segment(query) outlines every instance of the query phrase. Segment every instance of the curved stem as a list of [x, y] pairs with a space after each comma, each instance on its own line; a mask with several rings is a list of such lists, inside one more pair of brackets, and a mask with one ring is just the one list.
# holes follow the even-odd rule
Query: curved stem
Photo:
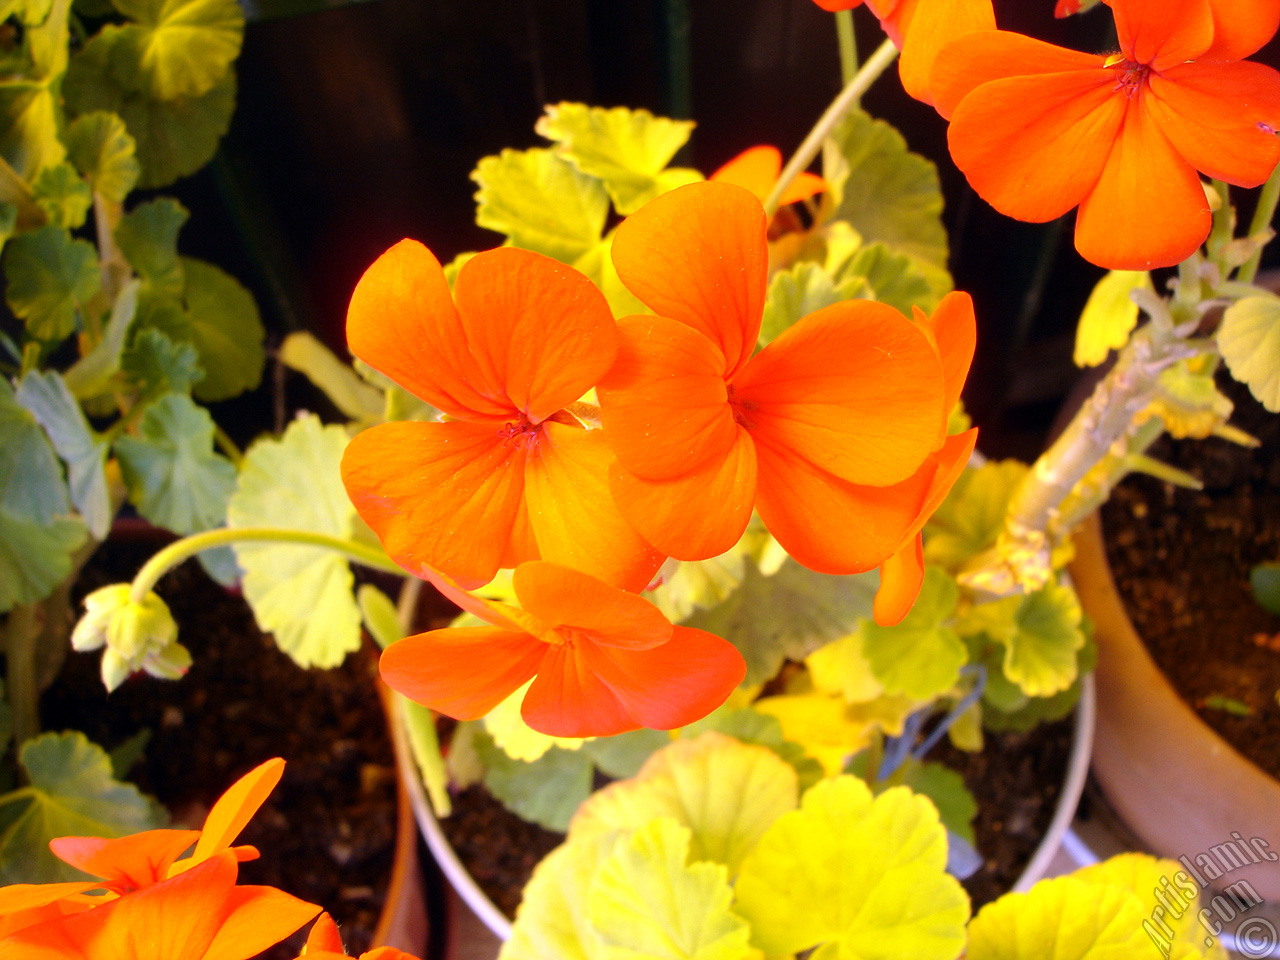
[[766, 214], [771, 217], [776, 211], [783, 195], [792, 182], [816, 157], [824, 141], [834, 128], [857, 103], [860, 98], [898, 56], [898, 51], [891, 41], [886, 39], [832, 102], [786, 165], [764, 205]]
[[174, 567], [202, 551], [239, 542], [268, 542], [323, 547], [341, 553], [358, 563], [371, 568], [408, 577], [407, 572], [395, 564], [381, 551], [373, 547], [340, 537], [316, 532], [275, 528], [232, 527], [213, 530], [185, 537], [169, 545], [151, 557], [134, 578], [131, 587], [131, 600], [140, 604], [163, 575]]
[[838, 44], [841, 68], [842, 82], [847, 85], [854, 79], [858, 68], [858, 59], [852, 10], [841, 10], [834, 13], [836, 21]]
[[[1250, 227], [1249, 236], [1256, 236], [1268, 229], [1280, 198], [1280, 165], [1278, 165], [1262, 188]], [[1261, 258], [1261, 248], [1240, 268], [1237, 280], [1244, 283], [1252, 283], [1257, 273]]]

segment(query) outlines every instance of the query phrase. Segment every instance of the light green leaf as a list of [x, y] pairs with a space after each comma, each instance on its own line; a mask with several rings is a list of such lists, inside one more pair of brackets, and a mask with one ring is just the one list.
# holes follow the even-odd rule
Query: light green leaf
[[1029, 697], [1022, 693], [1021, 688], [1005, 677], [1003, 670], [1004, 647], [993, 643], [994, 649], [982, 660], [988, 671], [988, 683], [983, 699], [982, 723], [987, 729], [997, 732], [1007, 731], [1025, 732], [1043, 723], [1055, 721], [1067, 716], [1075, 709], [1081, 694], [1081, 678], [1093, 670], [1097, 660], [1096, 645], [1088, 634], [1088, 621], [1084, 622], [1086, 641], [1077, 653], [1076, 668], [1076, 680], [1066, 689], [1048, 697]]
[[954, 613], [959, 597], [959, 589], [954, 579], [939, 568], [927, 568], [919, 597], [910, 612], [896, 626], [884, 627], [867, 620], [860, 624], [864, 653], [877, 678], [888, 692], [901, 693], [918, 700], [929, 700], [947, 690], [958, 681], [960, 669], [967, 660], [967, 649], [949, 622]]
[[1131, 299], [1132, 291], [1151, 288], [1150, 274], [1144, 271], [1110, 271], [1096, 284], [1087, 301], [1077, 327], [1073, 359], [1078, 367], [1101, 365], [1112, 349], [1121, 349], [1128, 341], [1129, 335], [1137, 323], [1139, 311], [1137, 304]]
[[661, 584], [646, 594], [673, 623], [681, 622], [696, 610], [715, 607], [728, 599], [740, 585], [746, 573], [748, 559], [754, 560], [758, 571], [769, 564], [774, 550], [780, 550], [776, 541], [758, 520], [753, 518], [737, 543], [723, 554], [701, 561], [666, 561], [659, 573]]
[[968, 899], [958, 881], [946, 874], [947, 836], [930, 801], [898, 786], [874, 798], [863, 781], [848, 775], [819, 783], [805, 794], [800, 810], [785, 814], [770, 828], [744, 864], [737, 881], [735, 910], [752, 924], [752, 943], [767, 953], [788, 954], [815, 947], [812, 960], [834, 960], [839, 957], [885, 960], [907, 956], [915, 960], [955, 960], [965, 944], [964, 925], [969, 915]]
[[[354, 578], [345, 557], [326, 548], [299, 545], [248, 542], [235, 544], [236, 557], [244, 573], [243, 589], [262, 630], [274, 633], [277, 645], [302, 666], [335, 666], [360, 645], [360, 612], [352, 594]], [[356, 515], [340, 479], [339, 464], [348, 439], [342, 426], [323, 426], [315, 415], [303, 415], [289, 425], [281, 439], [262, 439], [247, 451], [227, 512], [229, 527], [272, 527], [317, 532], [345, 538], [352, 537]]]
[[1004, 674], [1031, 697], [1047, 697], [1067, 689], [1075, 681], [1077, 674], [1077, 653], [1085, 644], [1085, 636], [1081, 627], [1082, 613], [1079, 601], [1071, 587], [1050, 585], [1022, 599], [1015, 618], [1016, 633], [1003, 639], [1006, 644]]
[[239, 53], [244, 29], [244, 14], [237, 0], [113, 0], [117, 10], [135, 22], [122, 28], [112, 54], [112, 69], [129, 89], [146, 88], [155, 100], [174, 100], [199, 96], [206, 93], [224, 78]]
[[71, 164], [63, 162], [46, 167], [40, 172], [32, 186], [34, 199], [45, 213], [49, 223], [55, 226], [70, 229], [76, 229], [83, 225], [93, 201], [92, 190]]
[[681, 738], [695, 738], [710, 730], [736, 739], [744, 743], [766, 747], [795, 769], [799, 788], [802, 793], [825, 775], [822, 766], [814, 757], [808, 756], [800, 744], [786, 740], [781, 723], [777, 717], [761, 712], [756, 703], [753, 707], [732, 709], [725, 705], [698, 721], [680, 729]]
[[687, 141], [695, 125], [692, 121], [678, 121], [655, 116], [645, 109], [633, 110], [623, 107], [608, 109], [577, 103], [562, 102], [548, 107], [535, 126], [537, 133], [557, 143], [556, 152], [583, 173], [602, 180], [619, 214], [631, 214], [649, 200], [676, 187], [701, 180], [702, 176], [697, 171], [684, 168], [665, 169], [673, 156]]
[[1271, 413], [1280, 412], [1280, 298], [1270, 296], [1246, 297], [1227, 307], [1217, 334], [1218, 346], [1233, 376], [1248, 385], [1253, 394]]
[[572, 262], [573, 266], [589, 278], [603, 293], [614, 316], [619, 318], [630, 315], [652, 313], [622, 282], [612, 259], [611, 253], [614, 231], [610, 233], [584, 254]]
[[6, 378], [0, 376], [0, 508], [9, 511], [13, 516], [50, 524], [55, 517], [70, 512], [70, 500], [54, 450], [47, 436], [33, 415], [17, 402], [13, 389]]
[[169, 393], [147, 408], [139, 425], [138, 435], [121, 436], [114, 445], [130, 496], [144, 517], [156, 524], [180, 534], [191, 534], [219, 526], [223, 522], [228, 501], [236, 482], [235, 467], [223, 457], [213, 452], [215, 426], [209, 414], [184, 394]]
[[196, 259], [184, 257], [182, 261], [186, 278], [186, 301], [191, 333], [206, 375], [195, 384], [194, 395], [204, 402], [229, 399], [260, 384], [265, 358], [264, 342], [265, 333], [256, 304], [251, 295], [239, 282], [216, 266]]
[[696, 611], [684, 624], [725, 637], [738, 648], [747, 662], [746, 684], [765, 682], [776, 674], [784, 659], [801, 660], [820, 645], [850, 633], [861, 617], [870, 617], [879, 577], [875, 572], [850, 576], [838, 576], [815, 573], [789, 559], [772, 576], [764, 577], [754, 563], [749, 563], [741, 586], [723, 603], [711, 609]]
[[44, 168], [61, 163], [65, 157], [65, 148], [58, 136], [59, 110], [56, 98], [47, 81], [15, 80], [0, 83], [0, 154], [22, 181], [31, 183]]
[[880, 241], [862, 246], [839, 275], [842, 288], [868, 290], [863, 295], [894, 307], [908, 317], [913, 316], [913, 307], [919, 307], [930, 314], [942, 297], [937, 292], [926, 264]]
[[484, 717], [482, 723], [497, 747], [513, 760], [534, 762], [556, 747], [571, 751], [579, 750], [584, 744], [583, 739], [555, 737], [533, 729], [525, 722], [521, 714], [521, 707], [526, 693], [533, 680], [530, 680], [507, 697]]
[[136, 156], [136, 144], [119, 115], [104, 111], [95, 111], [79, 117], [68, 125], [65, 135], [69, 160], [88, 181], [94, 191], [113, 203], [122, 203], [138, 181], [140, 169]]
[[626, 733], [588, 740], [583, 743], [583, 748], [603, 773], [618, 779], [634, 777], [653, 753], [671, 742], [671, 736], [665, 731], [642, 728]]
[[186, 286], [182, 263], [177, 250], [178, 233], [189, 217], [188, 211], [177, 201], [169, 197], [162, 197], [138, 205], [122, 218], [115, 232], [116, 242], [129, 264], [142, 280], [147, 294], [153, 297], [181, 298]]
[[113, 517], [105, 469], [108, 444], [92, 431], [82, 410], [57, 371], [42, 372], [32, 370], [20, 382], [15, 396], [18, 402], [31, 413], [44, 429], [57, 453], [67, 466], [70, 498], [93, 537], [99, 540], [105, 539]]
[[383, 393], [366, 382], [347, 364], [341, 362], [327, 346], [309, 332], [296, 332], [288, 335], [281, 344], [278, 354], [280, 360], [287, 366], [302, 373], [333, 402], [344, 415], [353, 420], [374, 421], [381, 420], [386, 405]]
[[762, 835], [779, 816], [796, 806], [798, 794], [796, 771], [768, 748], [745, 743], [710, 731], [693, 740], [678, 740], [652, 755], [635, 778], [617, 782], [593, 794], [579, 809], [569, 826], [571, 836], [639, 828], [658, 817], [670, 817], [692, 831], [691, 858], [724, 864], [733, 875]]
[[749, 953], [750, 930], [745, 922], [730, 910], [732, 895], [726, 868], [718, 863], [690, 862], [690, 835], [687, 829], [671, 819], [661, 818], [642, 826], [629, 837], [618, 843], [599, 869], [588, 891], [589, 918], [607, 949], [606, 956], [620, 960], [743, 960]]
[[759, 337], [760, 344], [764, 346], [808, 314], [833, 304], [858, 297], [871, 297], [871, 287], [862, 276], [852, 276], [838, 283], [820, 264], [812, 262], [798, 262], [788, 270], [776, 272], [769, 285]]
[[381, 392], [385, 397], [385, 420], [413, 420], [428, 421], [440, 419], [441, 412], [404, 389], [357, 357], [353, 359], [352, 368], [361, 379]]
[[590, 757], [583, 752], [553, 747], [531, 762], [512, 759], [487, 737], [478, 737], [476, 744], [480, 757], [486, 768], [484, 783], [489, 791], [517, 816], [556, 832], [564, 832], [579, 805], [591, 794], [593, 767]]
[[27, 8], [33, 14], [47, 10], [47, 14], [37, 22], [33, 20], [30, 27], [26, 32], [26, 44], [32, 63], [31, 76], [50, 82], [54, 90], [57, 77], [63, 73], [66, 67], [70, 40], [69, 19], [71, 0], [53, 0], [47, 4], [37, 0]]
[[96, 345], [67, 370], [64, 377], [67, 386], [78, 399], [85, 400], [100, 396], [111, 389], [113, 379], [120, 369], [127, 335], [136, 317], [140, 281], [130, 280], [120, 289], [101, 338]]
[[4, 271], [7, 278], [6, 300], [15, 315], [24, 320], [30, 336], [47, 341], [60, 341], [76, 330], [76, 318], [83, 305], [99, 291], [100, 283], [96, 251], [89, 241], [73, 238], [66, 229], [50, 225], [10, 240], [4, 250]]
[[1016, 460], [990, 461], [978, 468], [966, 467], [947, 497], [925, 527], [925, 562], [956, 572], [971, 558], [994, 546], [1003, 527], [1008, 504], [1015, 490], [1027, 474], [1028, 466]]
[[356, 592], [357, 601], [365, 627], [382, 650], [405, 636], [395, 605], [388, 596], [373, 584], [362, 584]]
[[927, 797], [937, 808], [941, 822], [947, 830], [963, 839], [972, 846], [975, 842], [973, 822], [978, 812], [977, 801], [967, 788], [961, 775], [940, 763], [932, 762], [922, 763], [909, 759], [902, 769], [902, 785], [909, 787], [913, 792]]
[[1157, 378], [1155, 394], [1148, 408], [1148, 413], [1156, 413], [1164, 423], [1166, 431], [1177, 439], [1193, 438], [1203, 439], [1213, 434], [1230, 418], [1233, 408], [1232, 401], [1218, 390], [1215, 380], [1217, 358], [1208, 364], [1205, 357], [1197, 357], [1177, 362], [1162, 370]]
[[165, 390], [176, 393], [186, 394], [190, 392], [193, 384], [205, 377], [195, 346], [186, 342], [176, 343], [157, 327], [140, 330], [122, 357], [123, 368], [130, 380], [145, 390]]
[[18, 758], [29, 779], [30, 793], [0, 797], [0, 823], [6, 824], [0, 834], [0, 883], [40, 883], [86, 879], [84, 874], [55, 858], [47, 846], [50, 839], [63, 836], [117, 837], [163, 826], [166, 821], [163, 809], [132, 786], [114, 779], [108, 754], [79, 733], [45, 733], [23, 744]]
[[33, 603], [43, 599], [72, 574], [71, 554], [83, 545], [88, 534], [83, 522], [77, 517], [59, 517], [48, 520], [35, 520], [16, 514], [6, 507], [0, 506], [0, 614], [18, 603]]
[[437, 817], [449, 816], [452, 809], [448, 786], [449, 776], [439, 743], [435, 715], [427, 708], [398, 693], [393, 693], [393, 699], [403, 721], [412, 752], [424, 785], [428, 798]]
[[482, 158], [470, 177], [478, 184], [476, 221], [478, 225], [504, 234], [513, 245], [545, 254], [566, 263], [572, 263], [599, 245], [609, 208], [608, 196], [598, 181], [577, 171], [571, 164], [548, 149], [520, 151], [505, 149], [499, 155]]

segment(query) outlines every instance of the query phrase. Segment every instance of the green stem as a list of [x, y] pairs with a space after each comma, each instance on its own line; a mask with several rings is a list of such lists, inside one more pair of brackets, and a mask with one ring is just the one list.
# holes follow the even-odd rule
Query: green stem
[[855, 30], [852, 10], [842, 10], [835, 13], [837, 36], [843, 84], [848, 85], [856, 76], [858, 65]]
[[20, 745], [39, 733], [39, 697], [36, 652], [41, 630], [41, 611], [38, 604], [17, 604], [10, 610], [5, 631], [6, 673], [6, 693], [13, 716], [12, 728], [15, 744]]
[[215, 423], [214, 439], [216, 444], [234, 465], [239, 469], [243, 460], [243, 453], [221, 426]]
[[825, 139], [881, 74], [891, 65], [899, 54], [891, 40], [885, 40], [866, 62], [825, 111], [786, 166], [764, 205], [766, 213], [770, 217], [776, 212], [785, 191], [799, 174], [806, 169], [817, 155]]
[[202, 551], [240, 542], [267, 542], [324, 547], [343, 554], [356, 562], [374, 569], [405, 576], [407, 572], [396, 565], [380, 550], [352, 540], [316, 532], [276, 528], [221, 528], [185, 537], [169, 545], [151, 557], [138, 572], [132, 583], [131, 597], [134, 602], [141, 603], [156, 584], [169, 570]]
[[1212, 226], [1207, 245], [1209, 257], [1213, 260], [1217, 260], [1223, 248], [1232, 238], [1232, 210], [1228, 185], [1224, 182], [1219, 180], [1212, 180], [1212, 186], [1219, 199], [1218, 209], [1213, 213]]
[[[1269, 228], [1280, 198], [1280, 165], [1277, 166], [1261, 190], [1253, 218], [1250, 225], [1249, 236], [1253, 237], [1262, 233]], [[1252, 283], [1257, 273], [1260, 263], [1262, 250], [1258, 249], [1253, 255], [1240, 269], [1237, 278], [1242, 283]]]

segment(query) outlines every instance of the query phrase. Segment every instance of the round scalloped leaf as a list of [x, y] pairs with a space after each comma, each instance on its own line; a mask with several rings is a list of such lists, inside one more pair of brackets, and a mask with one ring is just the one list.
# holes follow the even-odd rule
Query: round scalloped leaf
[[33, 198], [44, 212], [49, 223], [56, 226], [74, 230], [83, 225], [93, 201], [92, 190], [71, 164], [63, 162], [44, 168], [36, 178], [32, 186]]
[[44, 167], [60, 163], [65, 158], [65, 149], [58, 135], [58, 106], [48, 82], [12, 81], [0, 85], [0, 154], [21, 180], [31, 182]]
[[49, 225], [9, 240], [4, 250], [4, 271], [8, 281], [5, 291], [6, 300], [15, 315], [24, 320], [29, 334], [41, 341], [62, 341], [75, 330], [78, 311], [99, 291], [101, 282], [95, 247], [86, 240], [73, 239], [65, 228]]
[[1071, 588], [1052, 584], [1022, 599], [1014, 618], [1015, 632], [1007, 639], [1003, 667], [1005, 676], [1016, 683], [1025, 695], [1032, 697], [1048, 697], [1068, 689], [1077, 677], [1077, 653], [1085, 644], [1085, 635], [1081, 626], [1082, 612], [1078, 598]]
[[1248, 385], [1256, 398], [1271, 412], [1280, 412], [1280, 299], [1273, 296], [1246, 297], [1226, 309], [1217, 336], [1218, 346], [1233, 376]]
[[859, 625], [864, 653], [876, 676], [887, 692], [901, 694], [920, 700], [929, 700], [953, 686], [959, 678], [959, 672], [967, 659], [967, 648], [950, 624], [959, 598], [959, 589], [954, 579], [940, 569], [931, 567], [926, 569], [919, 597], [909, 613], [896, 626], [886, 627], [865, 620]]
[[1151, 289], [1150, 273], [1143, 271], [1110, 271], [1096, 284], [1087, 301], [1078, 323], [1073, 359], [1078, 367], [1095, 366], [1104, 362], [1112, 349], [1118, 350], [1126, 344], [1138, 318], [1139, 308], [1130, 296], [1134, 290]]
[[679, 740], [653, 754], [635, 778], [617, 782], [592, 795], [580, 808], [570, 824], [570, 837], [640, 827], [659, 817], [671, 817], [692, 831], [692, 859], [724, 864], [733, 874], [760, 837], [781, 814], [794, 808], [798, 799], [796, 770], [767, 748], [744, 743], [710, 731], [694, 740]]
[[135, 22], [122, 28], [112, 54], [112, 68], [127, 89], [147, 88], [154, 99], [163, 101], [202, 96], [224, 78], [239, 53], [244, 29], [244, 12], [237, 0], [113, 0], [118, 11]]
[[34, 416], [18, 402], [7, 378], [0, 376], [0, 508], [9, 511], [13, 516], [41, 523], [51, 523], [56, 516], [70, 512], [70, 500], [52, 444]]
[[204, 376], [194, 385], [194, 396], [205, 402], [229, 399], [259, 385], [265, 360], [264, 340], [265, 332], [257, 306], [251, 294], [232, 276], [214, 265], [184, 256], [181, 260], [186, 281], [185, 296], [192, 341], [197, 349]]
[[513, 759], [495, 745], [489, 737], [477, 737], [475, 744], [480, 758], [485, 767], [484, 783], [489, 792], [520, 818], [555, 832], [565, 832], [578, 807], [590, 795], [594, 768], [591, 758], [583, 751], [553, 747], [531, 762]]
[[134, 138], [129, 134], [124, 122], [118, 115], [105, 111], [95, 111], [77, 118], [68, 125], [65, 135], [69, 160], [89, 182], [95, 191], [113, 203], [121, 203], [136, 184], [140, 175]]
[[914, 960], [954, 960], [963, 948], [970, 903], [960, 883], [946, 873], [947, 835], [931, 802], [903, 787], [891, 788], [875, 798], [862, 780], [847, 775], [818, 784], [805, 794], [801, 808], [778, 819], [747, 858], [738, 877], [736, 912], [751, 922], [753, 944], [769, 954], [788, 954], [816, 947], [812, 960], [846, 957], [875, 960], [910, 957]]
[[138, 205], [122, 218], [115, 231], [115, 240], [129, 264], [142, 280], [147, 294], [153, 297], [181, 298], [186, 287], [182, 261], [177, 250], [177, 236], [190, 215], [178, 200], [168, 197], [161, 197]]
[[[301, 666], [335, 666], [360, 645], [360, 612], [353, 595], [354, 577], [344, 556], [328, 548], [268, 542], [235, 544], [236, 559], [244, 573], [242, 587], [262, 630], [274, 633], [277, 644]], [[291, 423], [281, 438], [260, 440], [247, 451], [227, 512], [229, 527], [270, 527], [316, 532], [349, 539], [355, 527], [355, 511], [340, 480], [339, 464], [349, 438], [342, 426], [323, 426], [318, 418], [307, 413]]]
[[17, 515], [0, 506], [0, 613], [6, 612], [18, 603], [34, 603], [45, 598], [72, 574], [71, 554], [83, 545], [89, 533], [79, 517], [58, 517], [48, 521], [37, 521]]
[[749, 954], [750, 931], [746, 923], [729, 909], [732, 898], [727, 869], [720, 863], [690, 862], [690, 831], [670, 818], [660, 818], [642, 827], [615, 847], [597, 872], [588, 892], [588, 915], [606, 949], [605, 956], [643, 960], [744, 960]]

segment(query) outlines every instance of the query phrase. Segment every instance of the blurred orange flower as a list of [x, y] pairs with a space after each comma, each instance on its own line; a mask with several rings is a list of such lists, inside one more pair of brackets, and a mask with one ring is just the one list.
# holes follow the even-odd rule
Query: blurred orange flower
[[[328, 913], [324, 912], [317, 919], [297, 960], [355, 960], [346, 953], [337, 926]], [[417, 960], [417, 958], [401, 950], [391, 947], [377, 947], [361, 954], [358, 960]]]
[[1121, 51], [1111, 57], [1078, 53], [1011, 32], [993, 30], [969, 34], [946, 46], [936, 59], [929, 83], [939, 112], [950, 119], [949, 143], [953, 158], [976, 191], [996, 209], [1018, 220], [1048, 222], [1078, 206], [1074, 244], [1085, 259], [1111, 269], [1142, 270], [1179, 263], [1199, 248], [1211, 226], [1210, 210], [1197, 172], [1246, 188], [1264, 183], [1280, 158], [1280, 72], [1242, 59], [1265, 44], [1280, 21], [1280, 0], [1111, 0]]
[[610, 580], [640, 590], [663, 560], [620, 518], [607, 493], [606, 476], [612, 457], [598, 431], [589, 431], [565, 409], [589, 391], [614, 360], [618, 333], [605, 299], [584, 275], [543, 255], [510, 247], [478, 254], [460, 268], [452, 295], [440, 264], [425, 246], [406, 239], [385, 252], [362, 276], [349, 306], [347, 332], [351, 352], [448, 416], [447, 422], [395, 422], [375, 426], [352, 439], [342, 462], [342, 477], [353, 504], [395, 561], [417, 576], [436, 568], [470, 588], [489, 581], [498, 569], [541, 557], [594, 570]]
[[717, 708], [745, 676], [745, 661], [732, 645], [711, 633], [673, 625], [647, 600], [581, 572], [542, 560], [519, 565], [513, 573], [513, 586], [520, 608], [468, 595], [447, 577], [430, 577], [446, 595], [493, 626], [448, 628], [408, 637], [391, 644], [382, 654], [379, 670], [389, 686], [421, 704], [460, 720], [480, 718], [532, 679], [520, 710], [527, 725], [548, 735], [568, 737], [607, 736], [643, 727], [669, 729], [690, 723]]
[[[781, 154], [777, 148], [767, 145], [760, 145], [748, 149], [731, 159], [710, 175], [709, 180], [737, 185], [749, 191], [763, 203], [776, 184], [783, 166]], [[781, 206], [803, 201], [827, 189], [827, 184], [823, 178], [812, 173], [802, 172], [788, 185], [780, 200]]]

